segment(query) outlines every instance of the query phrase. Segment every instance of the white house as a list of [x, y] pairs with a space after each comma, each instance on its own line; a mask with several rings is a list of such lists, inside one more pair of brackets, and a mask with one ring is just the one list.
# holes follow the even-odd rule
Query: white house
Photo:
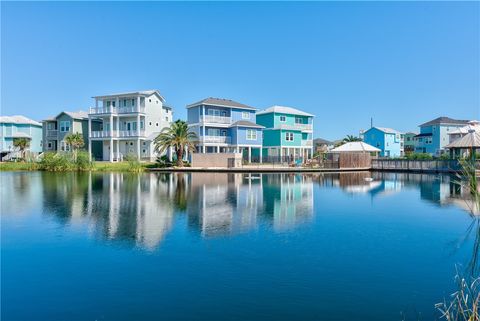
[[[148, 90], [144, 91], [128, 92], [98, 96], [94, 96], [95, 102], [95, 107], [90, 108], [88, 128], [90, 141], [102, 141], [102, 156], [101, 160], [108, 161], [117, 161], [121, 160], [128, 154], [135, 154], [139, 159], [146, 160], [153, 160], [158, 156], [154, 151], [153, 141], [164, 128], [170, 126], [173, 117], [172, 108], [165, 105], [165, 100], [158, 90]], [[100, 120], [101, 124], [99, 131], [92, 129], [92, 120]], [[89, 149], [90, 156], [92, 151]]]

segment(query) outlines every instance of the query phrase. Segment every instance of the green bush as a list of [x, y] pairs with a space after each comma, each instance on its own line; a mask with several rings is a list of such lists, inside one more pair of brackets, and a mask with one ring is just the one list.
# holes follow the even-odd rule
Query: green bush
[[90, 161], [90, 156], [88, 152], [84, 151], [81, 151], [77, 153], [77, 158], [75, 163], [76, 169], [81, 171], [90, 170], [93, 168], [93, 163], [94, 162]]
[[433, 160], [433, 156], [427, 153], [411, 153], [406, 156], [408, 160]]
[[71, 160], [66, 154], [62, 154], [51, 152], [45, 152], [40, 162], [40, 169], [47, 171], [64, 171], [71, 170], [73, 165]]
[[133, 172], [140, 172], [144, 170], [144, 169], [140, 162], [135, 154], [131, 153], [130, 153], [126, 155], [124, 159], [127, 161], [128, 165], [128, 171]]
[[169, 160], [167, 155], [164, 155], [160, 157], [157, 157], [157, 163], [158, 167], [162, 168], [167, 167], [172, 167], [173, 165], [173, 163]]

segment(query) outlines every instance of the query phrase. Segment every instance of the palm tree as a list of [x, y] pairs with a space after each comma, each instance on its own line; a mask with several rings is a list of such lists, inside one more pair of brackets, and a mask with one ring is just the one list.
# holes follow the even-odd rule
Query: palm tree
[[73, 154], [73, 158], [76, 163], [77, 157], [77, 150], [84, 146], [84, 142], [82, 134], [78, 133], [74, 133], [68, 134], [65, 138], [65, 142], [71, 147]]
[[28, 139], [26, 138], [15, 138], [13, 142], [13, 146], [16, 148], [18, 148], [24, 160], [25, 156], [24, 154], [26, 149], [29, 147], [30, 143]]
[[193, 132], [189, 130], [188, 125], [185, 121], [177, 120], [170, 125], [170, 127], [164, 128], [160, 134], [155, 138], [154, 143], [156, 152], [161, 154], [165, 152], [168, 148], [173, 147], [177, 156], [176, 165], [183, 168], [183, 159], [184, 151], [186, 150], [191, 152], [195, 152], [195, 144], [197, 139], [197, 135]]
[[352, 142], [362, 141], [363, 140], [359, 137], [357, 137], [352, 135], [348, 135], [343, 139], [343, 143]]

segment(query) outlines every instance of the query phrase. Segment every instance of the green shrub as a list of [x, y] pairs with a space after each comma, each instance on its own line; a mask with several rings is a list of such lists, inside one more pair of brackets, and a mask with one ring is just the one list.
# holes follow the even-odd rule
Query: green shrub
[[60, 154], [52, 152], [45, 152], [40, 162], [40, 169], [47, 171], [66, 171], [72, 168], [73, 164], [70, 158], [65, 154]]
[[133, 172], [140, 172], [144, 170], [144, 169], [141, 164], [136, 155], [132, 153], [130, 153], [126, 155], [124, 159], [127, 161], [128, 165], [128, 171]]
[[76, 169], [81, 171], [90, 170], [93, 168], [93, 163], [94, 162], [90, 161], [90, 156], [88, 152], [84, 151], [79, 151], [78, 153], [77, 151], [76, 161], [75, 163]]
[[412, 153], [405, 156], [410, 160], [433, 160], [433, 156], [427, 153]]
[[172, 167], [173, 165], [173, 163], [169, 160], [167, 155], [164, 155], [160, 157], [157, 157], [157, 163], [158, 167], [162, 168], [167, 167]]

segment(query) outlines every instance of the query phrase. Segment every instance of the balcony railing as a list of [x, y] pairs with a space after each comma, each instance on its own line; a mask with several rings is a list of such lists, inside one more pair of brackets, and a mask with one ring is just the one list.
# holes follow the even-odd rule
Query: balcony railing
[[58, 130], [47, 130], [47, 134], [46, 132], [47, 137], [51, 138], [54, 137], [56, 137], [54, 138], [58, 137]]
[[306, 146], [311, 147], [313, 146], [313, 141], [311, 140], [302, 140], [302, 146]]
[[297, 123], [293, 125], [281, 124], [279, 126], [280, 129], [291, 130], [310, 130], [308, 131], [313, 130], [313, 128], [312, 124], [301, 124]]
[[231, 137], [227, 136], [204, 136], [203, 135], [202, 140], [204, 143], [223, 143], [230, 144], [231, 140]]
[[91, 107], [90, 110], [90, 114], [114, 114], [135, 113], [145, 113], [145, 108], [144, 106], [136, 107], [138, 106], [126, 107], [114, 107], [110, 106], [108, 107]]
[[92, 131], [90, 137], [93, 138], [116, 138], [135, 137], [141, 137], [145, 136], [145, 131], [143, 130], [121, 130], [119, 131], [116, 130], [112, 131]]
[[231, 117], [225, 116], [220, 116], [208, 115], [203, 116], [205, 117], [204, 122], [207, 123], [213, 123], [230, 124], [231, 122]]

